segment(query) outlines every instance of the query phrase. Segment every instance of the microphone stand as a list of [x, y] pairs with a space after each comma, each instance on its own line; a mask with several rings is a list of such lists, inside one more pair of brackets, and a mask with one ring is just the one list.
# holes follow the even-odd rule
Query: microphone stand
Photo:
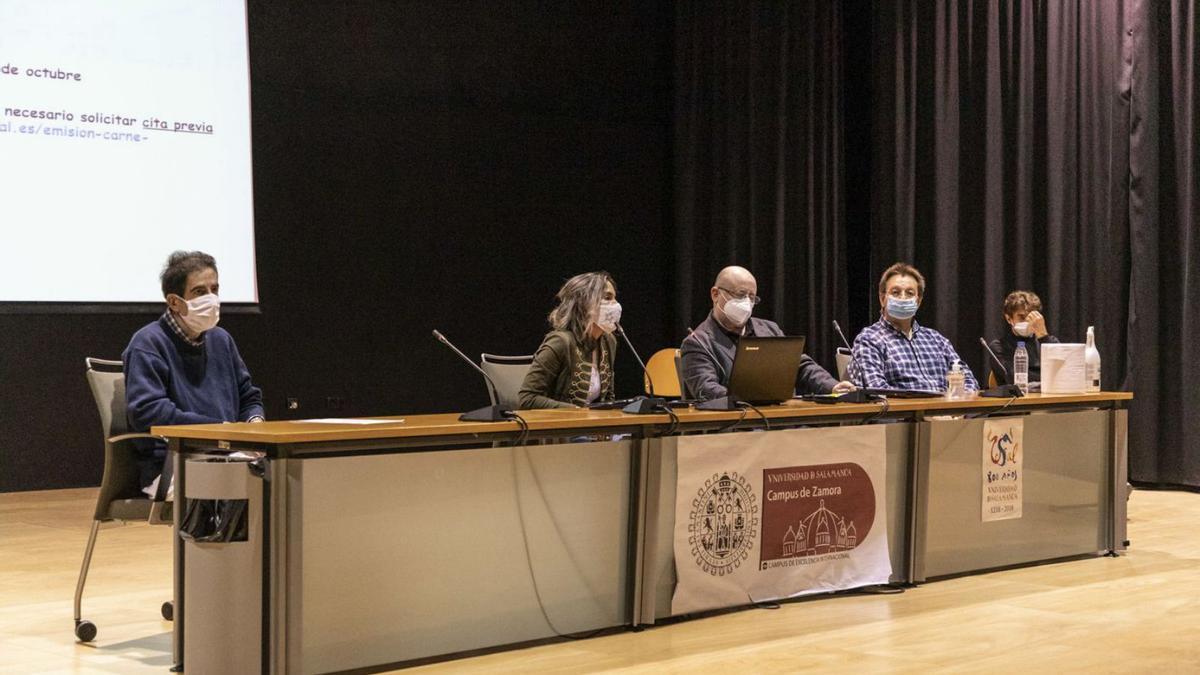
[[652, 376], [649, 375], [646, 365], [632, 344], [622, 327], [618, 324], [615, 329], [629, 348], [642, 370], [643, 376], [649, 387], [650, 397], [640, 396], [622, 408], [622, 412], [629, 414], [646, 414], [659, 413], [668, 406], [667, 401], [663, 398], [655, 396]]
[[[497, 404], [483, 407], [463, 413], [459, 417], [459, 421], [480, 421], [484, 422], [507, 421], [515, 418], [513, 411], [506, 409], [503, 405]], [[474, 369], [483, 375], [495, 398], [499, 401], [499, 391], [491, 377], [477, 364], [464, 354], [443, 335], [435, 329], [431, 332], [437, 340], [444, 344]]]
[[[837, 402], [856, 403], [862, 403], [873, 402], [879, 400], [880, 396], [868, 392], [865, 384], [865, 380], [855, 383], [852, 377], [851, 381], [859, 389], [841, 394], [837, 398]], [[833, 320], [832, 325], [850, 354], [851, 358], [849, 367], [853, 367], [857, 365], [854, 360], [852, 348], [841, 329], [837, 321]], [[858, 372], [861, 380], [863, 374]], [[855, 372], [860, 369], [854, 368]]]
[[[1024, 395], [1016, 384], [1003, 384], [980, 392], [980, 396], [985, 397], [1008, 398], [1020, 397]], [[1009, 380], [1009, 374], [1002, 362], [990, 347], [984, 338], [979, 338], [980, 343], [991, 357], [994, 362], [1004, 374], [1005, 380]]]

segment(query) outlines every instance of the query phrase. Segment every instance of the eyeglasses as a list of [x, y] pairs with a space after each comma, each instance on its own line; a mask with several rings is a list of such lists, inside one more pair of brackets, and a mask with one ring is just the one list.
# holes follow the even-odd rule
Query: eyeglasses
[[729, 289], [717, 286], [718, 289], [728, 294], [733, 298], [738, 300], [747, 299], [747, 298], [755, 305], [759, 304], [762, 300], [759, 296], [751, 294], [747, 292], [738, 293]]

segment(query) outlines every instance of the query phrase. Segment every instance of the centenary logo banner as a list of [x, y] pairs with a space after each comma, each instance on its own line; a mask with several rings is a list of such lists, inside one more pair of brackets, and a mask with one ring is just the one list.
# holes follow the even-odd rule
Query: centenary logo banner
[[891, 568], [887, 545], [885, 433], [883, 426], [870, 426], [679, 437], [678, 442], [678, 469], [674, 540], [677, 580], [671, 612], [677, 614], [889, 582]]
[[982, 462], [981, 520], [985, 522], [1021, 518], [1023, 501], [1023, 468], [1024, 458], [1023, 435], [1023, 418], [1002, 418], [985, 421], [983, 435]]

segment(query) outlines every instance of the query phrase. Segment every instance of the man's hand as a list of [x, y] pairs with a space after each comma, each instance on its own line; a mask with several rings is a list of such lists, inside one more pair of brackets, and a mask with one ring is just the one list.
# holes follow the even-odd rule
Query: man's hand
[[1029, 312], [1026, 318], [1034, 335], [1039, 339], [1046, 337], [1048, 334], [1044, 317], [1039, 311], [1035, 311]]
[[833, 388], [832, 393], [839, 394], [855, 391], [857, 388], [852, 382], [846, 381], [841, 381]]

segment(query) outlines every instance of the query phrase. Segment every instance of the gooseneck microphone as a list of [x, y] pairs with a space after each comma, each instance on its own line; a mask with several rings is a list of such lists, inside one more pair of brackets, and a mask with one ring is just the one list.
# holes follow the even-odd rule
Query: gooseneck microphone
[[617, 324], [615, 330], [623, 339], [641, 368], [644, 380], [648, 383], [650, 397], [639, 397], [621, 409], [623, 412], [631, 414], [645, 414], [661, 412], [667, 405], [666, 400], [655, 395], [652, 377], [649, 375], [647, 367], [621, 325]]
[[[479, 408], [465, 413], [459, 416], [459, 421], [503, 421], [512, 420], [515, 416], [513, 412], [499, 404]], [[446, 346], [485, 378], [496, 400], [499, 401], [499, 391], [491, 377], [477, 364], [463, 353], [447, 338], [435, 328], [432, 333], [435, 338]]]
[[[847, 367], [848, 372], [851, 376], [851, 382], [858, 388], [854, 391], [838, 395], [837, 400], [849, 403], [863, 403], [876, 401], [880, 398], [877, 394], [867, 391], [865, 384], [865, 373], [856, 367], [851, 346], [836, 320], [832, 320], [832, 325], [850, 354], [850, 361]], [[860, 381], [856, 382], [851, 371], [857, 372]]]
[[[1020, 397], [1024, 395], [1016, 384], [1000, 384], [995, 387], [981, 391], [979, 395], [984, 397], [1013, 398]], [[1003, 373], [1006, 381], [1009, 379], [1009, 374], [1003, 363], [998, 357], [984, 338], [979, 338], [980, 343]]]
[[847, 349], [852, 351], [851, 346], [843, 332], [840, 327], [839, 323], [835, 319], [832, 322], [833, 327], [841, 339], [844, 345]]
[[1003, 372], [1006, 383], [1010, 378], [1008, 372], [1002, 361], [998, 357], [984, 338], [980, 336], [979, 341], [980, 343], [991, 357], [996, 365], [1000, 368], [1001, 372]]

